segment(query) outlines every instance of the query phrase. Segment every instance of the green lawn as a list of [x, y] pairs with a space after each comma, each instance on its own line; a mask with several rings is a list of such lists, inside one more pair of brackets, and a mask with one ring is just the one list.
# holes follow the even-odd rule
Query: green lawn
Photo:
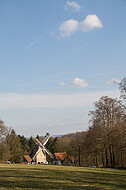
[[90, 189], [94, 190], [99, 189], [116, 189], [114, 190], [122, 189], [126, 189], [126, 170], [105, 169], [95, 168], [74, 167], [68, 166], [63, 166], [43, 165], [39, 165], [7, 164], [0, 164], [0, 190], [8, 189], [27, 190], [35, 189], [33, 190], [48, 189], [61, 189], [59, 190], [67, 189], [71, 190], [72, 189], [78, 190], [79, 189]]

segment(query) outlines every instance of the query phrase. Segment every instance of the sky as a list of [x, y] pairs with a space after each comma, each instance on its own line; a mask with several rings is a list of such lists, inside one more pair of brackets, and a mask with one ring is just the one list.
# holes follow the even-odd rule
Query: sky
[[118, 83], [126, 76], [126, 0], [78, 0], [74, 1], [60, 0], [23, 0], [19, 1], [15, 0], [0, 0], [0, 119], [4, 121], [6, 126], [14, 129], [16, 133], [27, 137], [38, 134], [43, 136], [47, 131], [52, 135], [65, 134], [74, 132], [87, 130], [89, 125], [89, 119], [88, 115], [89, 111], [94, 109], [93, 103], [99, 100], [100, 97], [107, 96], [114, 98], [119, 98], [120, 94], [118, 86], [115, 82]]

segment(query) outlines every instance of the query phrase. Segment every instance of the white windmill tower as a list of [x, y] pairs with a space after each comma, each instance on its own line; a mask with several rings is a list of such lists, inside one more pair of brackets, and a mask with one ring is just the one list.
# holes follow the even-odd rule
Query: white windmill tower
[[53, 159], [53, 156], [45, 146], [48, 141], [50, 137], [50, 135], [51, 134], [47, 133], [42, 143], [36, 138], [34, 139], [33, 137], [33, 139], [36, 143], [37, 147], [37, 151], [34, 152], [36, 153], [32, 156], [32, 160], [36, 163], [38, 164], [39, 163], [49, 164], [48, 163], [46, 158], [47, 154]]

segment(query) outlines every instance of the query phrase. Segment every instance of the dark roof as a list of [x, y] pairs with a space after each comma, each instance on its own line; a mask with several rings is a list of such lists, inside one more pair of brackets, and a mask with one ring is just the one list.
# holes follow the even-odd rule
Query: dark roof
[[28, 155], [24, 155], [24, 157], [27, 162], [31, 162], [32, 160], [30, 156]]

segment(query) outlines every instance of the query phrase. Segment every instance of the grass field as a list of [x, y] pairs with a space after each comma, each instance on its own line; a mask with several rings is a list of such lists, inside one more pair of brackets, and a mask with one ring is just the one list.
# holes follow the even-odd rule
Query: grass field
[[0, 164], [0, 190], [9, 189], [9, 190], [13, 189], [22, 190], [29, 190], [34, 189], [32, 190], [51, 189], [57, 189], [61, 190], [66, 189], [72, 190], [71, 189], [79, 190], [77, 189], [90, 189], [94, 190], [99, 189], [116, 189], [114, 190], [122, 189], [126, 189], [126, 171], [124, 170], [106, 169], [94, 168], [90, 168], [65, 166], [43, 165], [39, 165], [7, 164]]

